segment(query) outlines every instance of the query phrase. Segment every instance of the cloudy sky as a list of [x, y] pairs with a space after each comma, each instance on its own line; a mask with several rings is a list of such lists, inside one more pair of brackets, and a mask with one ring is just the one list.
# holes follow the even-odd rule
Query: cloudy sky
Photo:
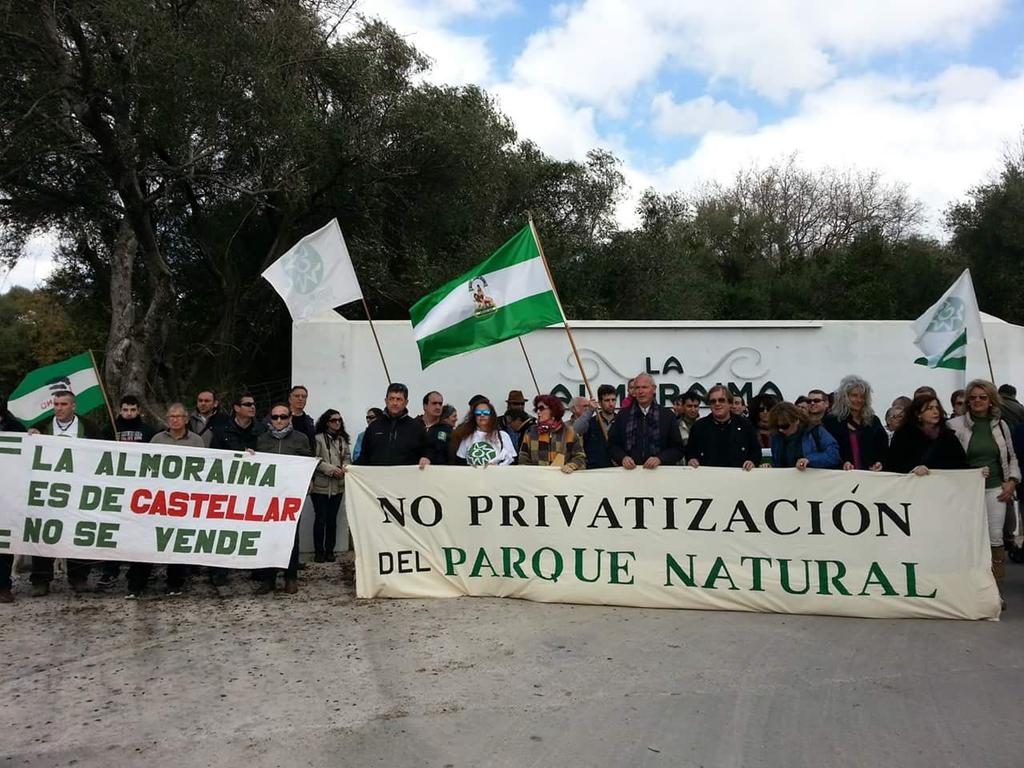
[[[359, 0], [358, 11], [387, 20], [435, 62], [428, 80], [454, 84], [477, 83], [491, 91], [522, 134], [558, 158], [582, 158], [590, 147], [607, 147], [622, 159], [632, 194], [619, 211], [622, 222], [630, 224], [634, 199], [648, 186], [664, 192], [691, 189], [702, 180], [730, 178], [737, 168], [776, 161], [795, 151], [804, 165], [878, 169], [888, 181], [903, 181], [926, 204], [933, 234], [941, 235], [938, 219], [944, 206], [993, 174], [1006, 147], [1018, 140], [1024, 121], [1024, 0], [583, 0], [561, 4], [529, 0]], [[35, 285], [47, 275], [49, 243], [42, 238], [12, 275], [0, 272], [0, 291], [14, 284]]]

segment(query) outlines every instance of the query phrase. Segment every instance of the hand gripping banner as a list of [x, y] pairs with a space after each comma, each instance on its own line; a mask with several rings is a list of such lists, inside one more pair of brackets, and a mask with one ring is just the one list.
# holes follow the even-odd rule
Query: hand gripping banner
[[317, 459], [260, 453], [252, 454], [164, 445], [122, 443], [0, 432], [0, 552], [80, 559], [167, 563], [189, 563], [230, 568], [287, 567], [297, 522]]
[[351, 467], [347, 475], [345, 500], [356, 549], [357, 596], [362, 597], [449, 597], [461, 595], [515, 597], [539, 601], [651, 607], [736, 610], [869, 617], [997, 619], [1001, 604], [992, 574], [983, 501], [983, 479], [978, 471], [937, 471], [925, 477], [854, 471], [768, 469], [749, 472], [731, 469], [664, 467], [653, 470], [591, 470], [565, 475], [556, 468], [516, 467], [431, 467], [421, 470], [414, 467]]

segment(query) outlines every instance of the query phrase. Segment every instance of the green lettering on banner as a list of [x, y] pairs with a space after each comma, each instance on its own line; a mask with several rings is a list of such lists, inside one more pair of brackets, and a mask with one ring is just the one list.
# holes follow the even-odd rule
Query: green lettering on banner
[[895, 596], [899, 594], [894, 588], [878, 562], [872, 562], [862, 590], [859, 594], [861, 596], [867, 596], [871, 594], [867, 587], [875, 585], [881, 587], [884, 596]]
[[909, 562], [905, 562], [901, 564], [905, 567], [906, 573], [906, 580], [907, 584], [906, 597], [933, 599], [937, 596], [937, 588], [930, 593], [926, 595], [917, 593], [917, 581], [916, 568], [919, 563]]
[[752, 584], [751, 591], [765, 591], [762, 578], [762, 564], [767, 563], [770, 567], [772, 563], [772, 558], [768, 557], [758, 557], [742, 556], [740, 560], [741, 565], [749, 561], [752, 563]]
[[194, 552], [204, 554], [213, 554], [216, 540], [216, 530], [212, 529], [200, 529], [197, 534]]
[[486, 552], [485, 548], [481, 547], [479, 549], [470, 572], [470, 578], [479, 578], [481, 575], [481, 570], [485, 567], [491, 571], [490, 576], [497, 577], [498, 573], [494, 568]]
[[[503, 576], [506, 578], [512, 578], [513, 570], [518, 578], [527, 579], [528, 577], [521, 567], [525, 562], [527, 557], [525, 550], [517, 547], [502, 547], [503, 569]], [[512, 559], [513, 551], [517, 556], [514, 562]]]
[[804, 585], [802, 590], [794, 589], [791, 584], [789, 567], [792, 561], [781, 557], [778, 561], [780, 572], [780, 583], [784, 591], [790, 594], [807, 594], [810, 589], [810, 561], [805, 559], [801, 561], [804, 565]]
[[[630, 563], [635, 560], [635, 553], [631, 551], [610, 551], [610, 576], [609, 583], [613, 584], [630, 585], [634, 583], [634, 578], [628, 572]], [[619, 557], [623, 555], [628, 555], [631, 560], [620, 561]], [[628, 580], [621, 580], [620, 574], [628, 575]]]
[[227, 555], [232, 554], [235, 550], [238, 538], [238, 532], [231, 530], [223, 530], [219, 532], [218, 541], [216, 547], [216, 554]]
[[[549, 547], [542, 547], [535, 551], [531, 562], [534, 575], [542, 579], [556, 583], [564, 569], [564, 564], [562, 554], [556, 549]], [[541, 567], [542, 559], [542, 555], [545, 551], [550, 552], [553, 560], [551, 573], [546, 576], [542, 573]]]
[[26, 518], [23, 533], [23, 541], [27, 543], [35, 543], [56, 544], [60, 540], [63, 529], [63, 521], [56, 519], [44, 520], [40, 518]]
[[261, 531], [245, 531], [241, 533], [237, 555], [242, 556], [254, 556], [258, 555], [257, 542], [261, 535]]
[[730, 591], [736, 591], [740, 588], [736, 586], [722, 557], [720, 556], [716, 558], [703, 585], [703, 589], [717, 589], [715, 582], [720, 578], [728, 579]]
[[165, 552], [174, 534], [174, 528], [165, 528], [160, 526], [156, 526], [155, 531], [157, 550], [160, 552]]
[[259, 481], [258, 485], [262, 487], [276, 487], [276, 465], [270, 464], [272, 465], [267, 465]]
[[113, 475], [114, 473], [113, 460], [111, 452], [105, 451], [100, 457], [95, 470], [94, 474], [99, 476], [108, 475]]
[[[455, 566], [465, 564], [467, 555], [465, 550], [455, 547], [442, 547], [445, 559], [445, 576], [455, 576]], [[458, 553], [458, 559], [454, 556]]]
[[584, 555], [587, 551], [586, 548], [573, 548], [574, 556], [574, 570], [575, 578], [579, 581], [587, 583], [595, 583], [600, 579], [602, 571], [602, 555], [605, 551], [598, 548], [594, 550], [596, 552], [597, 570], [593, 578], [587, 578], [584, 572]]
[[178, 528], [174, 540], [173, 550], [175, 553], [186, 554], [192, 552], [192, 546], [191, 539], [196, 533], [195, 529]]
[[[818, 594], [823, 595], [829, 595], [833, 594], [829, 590], [829, 582], [836, 590], [836, 594], [850, 596], [851, 592], [845, 587], [841, 580], [846, 573], [847, 569], [843, 562], [834, 560], [817, 560], [819, 582], [818, 587]], [[834, 576], [829, 575], [829, 564], [835, 564], [837, 571]]]
[[696, 583], [694, 578], [695, 554], [690, 554], [686, 555], [689, 562], [689, 570], [687, 571], [682, 568], [672, 555], [667, 553], [666, 556], [666, 579], [664, 585], [666, 587], [673, 586], [672, 577], [673, 574], [681, 580], [685, 586], [691, 587], [695, 587]]

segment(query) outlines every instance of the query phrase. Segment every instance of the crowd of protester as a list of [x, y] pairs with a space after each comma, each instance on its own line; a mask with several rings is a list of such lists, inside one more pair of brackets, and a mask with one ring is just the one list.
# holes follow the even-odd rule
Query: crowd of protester
[[[486, 395], [473, 396], [461, 421], [456, 408], [434, 390], [422, 396], [422, 414], [412, 417], [408, 409], [408, 387], [395, 382], [387, 388], [384, 408], [367, 408], [364, 427], [353, 440], [338, 409], [329, 409], [315, 419], [305, 412], [309, 391], [301, 385], [291, 388], [286, 402], [275, 403], [262, 421], [256, 417], [257, 400], [250, 392], [239, 395], [224, 414], [213, 391], [198, 392], [192, 413], [180, 402], [166, 408], [166, 429], [157, 432], [143, 420], [138, 397], [122, 396], [114, 424], [104, 432], [77, 415], [74, 394], [64, 391], [53, 395], [54, 415], [37, 430], [45, 434], [317, 457], [320, 461], [309, 488], [314, 516], [314, 562], [335, 562], [339, 530], [347, 530], [342, 503], [346, 470], [352, 464], [377, 466], [430, 465], [525, 465], [558, 467], [562, 473], [613, 467], [653, 470], [663, 465], [700, 467], [831, 469], [899, 472], [923, 476], [936, 469], [977, 469], [985, 477], [985, 507], [994, 578], [1002, 592], [1007, 555], [1019, 560], [1020, 515], [1015, 500], [1021, 475], [1018, 458], [1024, 451], [1024, 410], [1013, 387], [976, 379], [950, 396], [949, 411], [934, 389], [922, 386], [908, 396], [899, 396], [878, 417], [869, 382], [857, 376], [846, 376], [832, 392], [815, 388], [787, 403], [765, 393], [746, 401], [723, 384], [712, 386], [705, 395], [693, 390], [675, 397], [670, 408], [656, 402], [654, 377], [645, 373], [630, 380], [621, 404], [614, 386], [599, 385], [596, 400], [578, 397], [566, 405], [554, 395], [536, 395], [530, 405], [521, 390], [509, 391], [502, 415]], [[31, 557], [31, 595], [44, 596], [54, 576], [53, 558]], [[138, 598], [151, 580], [151, 564], [132, 563], [127, 569], [127, 598]], [[67, 560], [67, 582], [74, 592], [90, 591], [88, 580], [93, 562]], [[297, 527], [290, 563], [283, 573], [285, 593], [298, 592], [300, 564]], [[167, 567], [165, 593], [174, 596], [186, 589], [190, 566]], [[96, 590], [110, 590], [117, 584], [123, 564], [107, 560], [101, 564]], [[0, 555], [0, 602], [11, 602], [11, 555]], [[278, 568], [255, 573], [257, 595], [277, 590]], [[25, 431], [8, 413], [4, 400], [0, 400], [0, 431]], [[230, 569], [210, 568], [209, 579], [218, 590], [228, 584]]]

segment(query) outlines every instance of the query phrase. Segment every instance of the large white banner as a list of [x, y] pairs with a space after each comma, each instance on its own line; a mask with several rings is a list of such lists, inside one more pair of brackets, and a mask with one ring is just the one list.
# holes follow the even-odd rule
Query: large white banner
[[0, 432], [0, 551], [75, 559], [197, 564], [233, 568], [287, 567], [297, 522], [317, 459], [261, 453], [251, 454], [164, 445], [145, 445]]
[[663, 467], [653, 470], [589, 470], [566, 475], [553, 468], [517, 467], [429, 467], [423, 470], [413, 467], [351, 467], [347, 475], [345, 501], [355, 547], [358, 597], [448, 597], [462, 595], [518, 597], [537, 601], [884, 617], [998, 619], [1001, 605], [993, 577], [983, 504], [983, 481], [978, 471], [943, 471], [924, 477], [864, 472], [766, 469], [747, 472], [732, 469]]

